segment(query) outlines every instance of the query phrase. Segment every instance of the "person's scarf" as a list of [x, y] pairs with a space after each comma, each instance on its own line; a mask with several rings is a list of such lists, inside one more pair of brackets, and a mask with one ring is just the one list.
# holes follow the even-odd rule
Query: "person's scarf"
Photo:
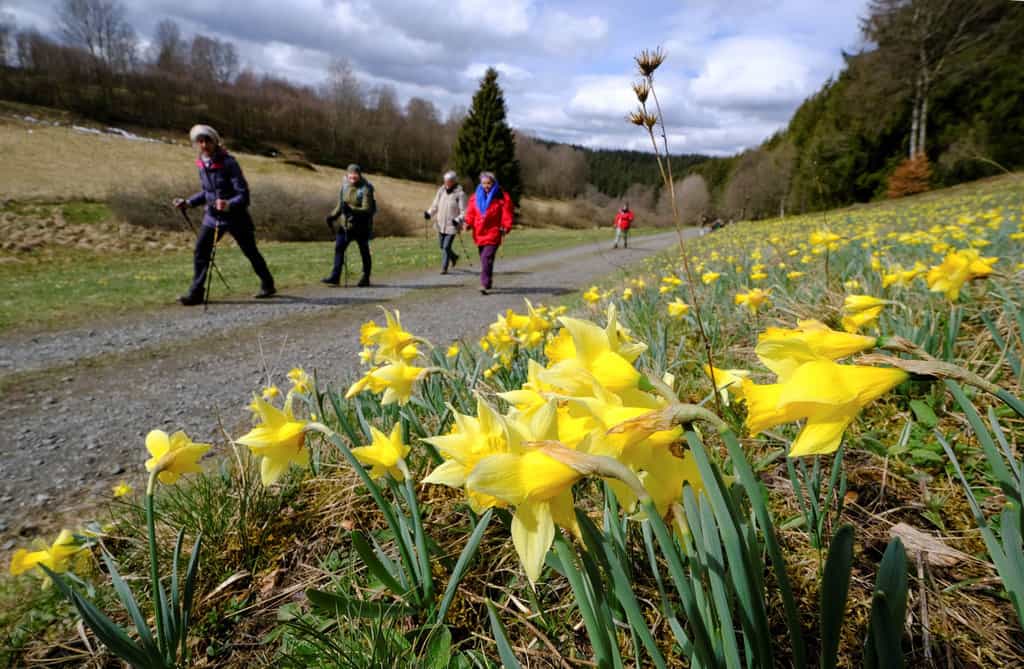
[[481, 215], [485, 214], [492, 201], [500, 192], [500, 187], [497, 182], [494, 182], [489, 192], [485, 191], [482, 185], [478, 185], [475, 194], [477, 208]]

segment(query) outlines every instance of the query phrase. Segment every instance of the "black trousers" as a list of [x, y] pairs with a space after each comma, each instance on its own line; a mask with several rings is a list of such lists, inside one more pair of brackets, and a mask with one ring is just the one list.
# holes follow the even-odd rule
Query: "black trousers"
[[262, 289], [274, 289], [274, 280], [264, 258], [256, 247], [255, 230], [251, 220], [241, 220], [219, 225], [217, 228], [205, 225], [200, 226], [194, 252], [194, 274], [189, 293], [192, 297], [202, 298], [204, 294], [204, 287], [210, 267], [210, 257], [215, 237], [218, 241], [226, 233], [230, 233], [243, 253], [250, 262], [254, 271], [260, 279]]
[[329, 279], [333, 282], [339, 282], [345, 262], [345, 253], [349, 244], [353, 242], [358, 246], [362, 264], [362, 276], [368, 280], [372, 269], [372, 260], [369, 245], [369, 235], [358, 230], [346, 230], [340, 227], [336, 234], [335, 254], [333, 268]]

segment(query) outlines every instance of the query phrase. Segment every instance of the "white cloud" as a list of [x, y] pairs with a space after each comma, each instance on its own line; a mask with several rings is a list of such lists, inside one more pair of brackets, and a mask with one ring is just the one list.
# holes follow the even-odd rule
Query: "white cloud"
[[738, 37], [723, 40], [711, 50], [700, 74], [693, 80], [691, 89], [698, 103], [725, 109], [741, 109], [756, 112], [783, 109], [789, 112], [821, 83], [810, 78], [810, 64], [816, 55], [781, 38], [751, 37]]

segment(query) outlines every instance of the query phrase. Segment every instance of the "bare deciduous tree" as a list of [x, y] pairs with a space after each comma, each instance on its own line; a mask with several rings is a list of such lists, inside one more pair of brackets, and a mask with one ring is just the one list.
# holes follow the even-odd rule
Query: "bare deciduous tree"
[[160, 70], [167, 73], [178, 75], [184, 73], [188, 63], [187, 45], [181, 37], [180, 29], [177, 23], [170, 19], [163, 19], [157, 25], [152, 47], [152, 62]]
[[63, 0], [57, 14], [60, 33], [67, 43], [84, 49], [111, 72], [126, 72], [135, 64], [137, 42], [135, 32], [126, 19], [124, 6], [114, 0]]
[[190, 52], [190, 62], [194, 76], [202, 80], [225, 84], [232, 82], [238, 71], [239, 63], [236, 46], [232, 43], [203, 35], [195, 35], [192, 40]]

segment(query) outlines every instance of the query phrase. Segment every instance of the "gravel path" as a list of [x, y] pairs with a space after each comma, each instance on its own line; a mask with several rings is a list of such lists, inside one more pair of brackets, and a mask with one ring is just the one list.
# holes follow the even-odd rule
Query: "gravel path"
[[441, 346], [461, 337], [478, 338], [497, 314], [508, 308], [523, 309], [523, 298], [547, 304], [670, 246], [676, 241], [675, 232], [636, 238], [631, 249], [611, 251], [606, 244], [592, 244], [506, 261], [498, 258], [494, 293], [480, 296], [477, 275], [464, 268], [446, 276], [431, 272], [386, 279], [369, 289], [316, 287], [288, 292], [270, 301], [213, 301], [209, 309], [177, 307], [67, 330], [30, 336], [0, 337], [0, 536], [0, 549], [8, 551], [17, 535], [30, 536], [48, 517], [69, 512], [107, 495], [117, 479], [142, 484], [143, 437], [150, 429], [185, 430], [197, 441], [219, 441], [218, 418], [230, 431], [243, 426], [248, 398], [271, 378], [286, 386], [285, 373], [298, 364], [339, 385], [358, 374], [359, 324], [382, 315], [376, 305], [400, 309], [405, 327]]

